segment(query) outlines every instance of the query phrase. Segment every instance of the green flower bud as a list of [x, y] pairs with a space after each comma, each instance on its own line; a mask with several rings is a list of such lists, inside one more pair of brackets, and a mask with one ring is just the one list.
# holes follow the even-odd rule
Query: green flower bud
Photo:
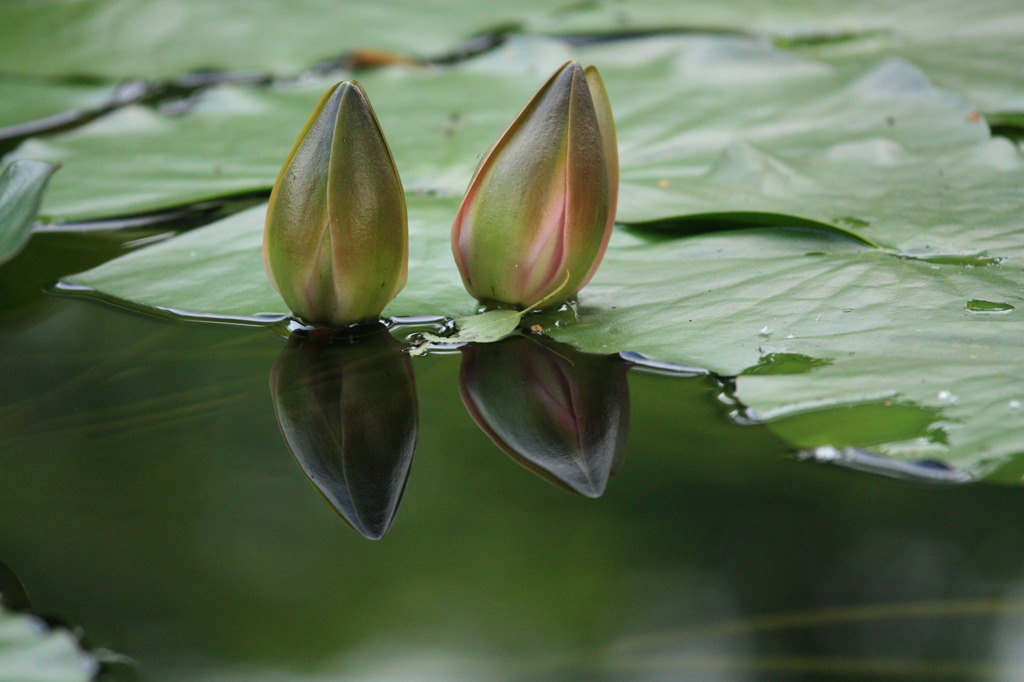
[[291, 310], [301, 319], [315, 325], [339, 327], [375, 319], [407, 282], [408, 236], [404, 193], [392, 156], [364, 91], [358, 83], [346, 81], [336, 85], [322, 97], [283, 165], [270, 197], [264, 235], [264, 261], [269, 278]]
[[569, 61], [544, 84], [482, 160], [468, 188], [452, 227], [452, 251], [468, 292], [482, 302], [522, 308], [542, 300], [549, 306], [563, 302], [581, 289], [592, 277], [605, 251], [614, 221], [618, 190], [618, 155], [612, 113], [606, 92], [597, 69]]

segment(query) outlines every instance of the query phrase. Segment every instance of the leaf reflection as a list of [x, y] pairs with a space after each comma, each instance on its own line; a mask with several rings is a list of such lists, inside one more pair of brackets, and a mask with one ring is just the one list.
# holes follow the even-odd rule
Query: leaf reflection
[[0, 607], [15, 610], [27, 610], [31, 608], [30, 602], [23, 586], [15, 573], [4, 563], [0, 561]]
[[629, 419], [628, 364], [616, 357], [583, 353], [546, 337], [518, 336], [493, 344], [471, 344], [462, 349], [460, 390], [464, 404], [476, 423], [498, 447], [519, 463], [555, 484], [587, 497], [600, 497], [604, 492], [609, 476], [617, 471], [625, 448]]
[[276, 360], [271, 375], [271, 390], [280, 427], [290, 450], [303, 471], [348, 524], [367, 538], [379, 539], [388, 531], [399, 505], [410, 470], [418, 433], [417, 401], [411, 360], [382, 325], [365, 334], [293, 335]]

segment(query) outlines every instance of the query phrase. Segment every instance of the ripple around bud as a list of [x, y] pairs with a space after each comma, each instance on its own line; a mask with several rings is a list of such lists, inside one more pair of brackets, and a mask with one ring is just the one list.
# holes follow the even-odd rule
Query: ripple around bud
[[378, 539], [388, 532], [401, 500], [412, 463], [418, 432], [417, 402], [411, 359], [382, 325], [373, 332], [348, 335], [293, 335], [275, 362], [270, 381], [277, 416], [286, 443], [305, 474], [348, 524], [367, 538]]

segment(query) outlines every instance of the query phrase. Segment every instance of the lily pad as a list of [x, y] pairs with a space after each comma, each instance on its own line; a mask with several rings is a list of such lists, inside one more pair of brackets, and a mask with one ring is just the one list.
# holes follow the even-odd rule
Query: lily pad
[[57, 166], [39, 161], [27, 160], [18, 160], [7, 166], [0, 174], [0, 265], [17, 255], [28, 239], [32, 228], [35, 223], [43, 192], [51, 175], [57, 170]]
[[[1024, 40], [1020, 36], [1020, 25], [1024, 19], [1018, 14], [1017, 18], [1007, 17], [1005, 26], [999, 26], [1000, 18], [991, 17], [986, 29], [964, 31], [962, 35], [952, 36], [939, 35], [925, 36], [908, 43], [898, 35], [882, 35], [866, 40], [840, 44], [804, 45], [795, 50], [801, 54], [830, 63], [845, 70], [855, 71], [884, 57], [896, 57], [909, 61], [926, 73], [939, 87], [963, 94], [977, 107], [987, 114], [1006, 111], [1024, 111], [1024, 87], [1019, 66], [1024, 59]], [[1017, 26], [1016, 33], [1003, 33], [1006, 27], [1013, 26], [1015, 21]]]
[[[952, 463], [982, 477], [1018, 453], [1024, 432], [1018, 340], [1024, 336], [1024, 318], [1015, 313], [1024, 306], [1024, 273], [1012, 261], [981, 268], [906, 259], [826, 233], [798, 228], [763, 228], [666, 240], [617, 232], [595, 278], [579, 295], [579, 322], [551, 330], [552, 336], [589, 352], [608, 353], [631, 350], [659, 360], [705, 367], [725, 375], [737, 375], [738, 397], [768, 422], [804, 412], [881, 400], [917, 405], [938, 415], [934, 427], [943, 439], [890, 442], [871, 436], [876, 425], [883, 436], [889, 426], [862, 423], [861, 435], [883, 452], [912, 459], [926, 456]], [[140, 305], [190, 310], [197, 317], [287, 314], [266, 281], [258, 258], [263, 213], [255, 209], [129, 255], [72, 278], [74, 283]], [[464, 316], [475, 304], [463, 291], [448, 249], [449, 223], [457, 201], [419, 198], [410, 201], [411, 244], [416, 245], [410, 265], [409, 285], [384, 313], [388, 315]], [[742, 373], [782, 354], [806, 356], [813, 370], [803, 373]], [[999, 301], [1016, 307], [1006, 315], [972, 315], [963, 308], [969, 300]], [[259, 293], [243, 300], [238, 291]]]
[[[259, 323], [280, 320], [289, 312], [265, 275], [261, 253], [266, 204], [251, 208], [213, 224], [123, 256], [70, 279], [72, 284], [96, 289], [105, 296], [187, 318], [244, 321]], [[384, 311], [384, 315], [394, 317], [421, 315], [460, 317], [474, 312], [475, 302], [464, 290], [452, 259], [448, 238], [451, 220], [456, 207], [451, 201], [412, 199], [409, 214], [409, 279], [410, 283]]]
[[909, 0], [899, 3], [890, 3], [883, 0], [849, 0], [840, 4], [799, 0], [737, 0], [728, 4], [709, 0], [695, 0], [684, 5], [668, 0], [594, 0], [580, 3], [535, 18], [528, 28], [553, 32], [592, 35], [613, 32], [635, 32], [655, 30], [694, 30], [743, 32], [816, 42], [845, 42], [861, 36], [892, 32], [906, 36], [955, 35], [984, 32], [996, 32], [1006, 35], [1012, 34], [1019, 26], [1007, 21], [1024, 16], [1024, 9], [1012, 0], [981, 0], [975, 3], [965, 4], [950, 0]]
[[398, 0], [383, 4], [311, 0], [287, 2], [232, 0], [151, 0], [139, 3], [134, 0], [11, 0], [0, 4], [0, 25], [5, 26], [4, 49], [0, 55], [0, 71], [23, 74], [51, 75], [82, 74], [111, 77], [165, 77], [202, 69], [296, 72], [359, 48], [386, 50], [413, 57], [430, 57], [452, 50], [469, 37], [513, 23], [532, 10], [545, 11], [551, 3], [533, 0], [498, 7], [488, 3], [466, 3], [459, 0]]
[[452, 344], [475, 343], [489, 343], [498, 341], [512, 334], [516, 329], [525, 313], [517, 310], [491, 310], [471, 316], [456, 319], [457, 333], [449, 337], [442, 337], [432, 334], [425, 334], [424, 338], [433, 343], [448, 343]]
[[28, 121], [52, 116], [71, 109], [91, 108], [99, 105], [110, 97], [113, 87], [105, 85], [53, 83], [34, 79], [19, 79], [5, 78], [0, 80], [0, 130]]
[[[634, 228], [615, 233], [603, 265], [579, 297], [579, 321], [551, 329], [552, 336], [594, 353], [634, 351], [657, 360], [704, 367], [736, 378], [737, 397], [795, 446], [864, 446], [907, 460], [929, 458], [1000, 480], [1021, 452], [1020, 338], [1024, 338], [1024, 250], [1019, 238], [1024, 162], [1016, 145], [992, 135], [969, 101], [934, 87], [919, 69], [903, 61], [883, 61], [856, 75], [741, 36], [672, 36], [572, 48], [559, 41], [523, 37], [451, 69], [383, 69], [365, 79], [409, 193], [411, 259], [408, 286], [384, 312], [389, 316], [464, 317], [476, 306], [462, 288], [448, 246], [451, 220], [477, 154], [486, 149], [545, 74], [570, 56], [601, 66], [616, 112], [623, 168], [619, 219]], [[26, 145], [19, 153], [54, 151], [55, 158], [80, 159], [79, 176], [52, 194], [67, 215], [109, 211], [114, 207], [151, 208], [268, 186], [278, 167], [269, 140], [284, 153], [324, 83], [265, 91], [222, 87], [207, 94], [195, 111], [178, 119], [139, 109], [127, 109], [73, 133]], [[72, 278], [73, 283], [123, 302], [195, 317], [266, 322], [288, 314], [265, 280], [259, 254], [263, 212], [260, 207], [119, 259]], [[821, 418], [839, 422], [849, 415], [864, 416], [853, 440], [842, 427], [827, 431], [830, 443], [810, 442], [796, 426]], [[807, 371], [783, 373], [759, 370], [780, 357], [803, 357]], [[973, 311], [972, 300], [996, 304], [1001, 314]]]
[[[941, 263], [984, 264], [1024, 253], [1016, 227], [1021, 198], [1011, 189], [1024, 183], [1024, 158], [1010, 141], [990, 138], [968, 146], [914, 154], [882, 138], [872, 141], [840, 143], [827, 147], [819, 158], [785, 159], [748, 145], [731, 146], [713, 168], [699, 177], [679, 180], [680, 192], [645, 192], [646, 203], [633, 214], [645, 218], [636, 226], [688, 233], [691, 222], [704, 214], [720, 223], [726, 216], [714, 212], [715, 207], [730, 206], [735, 212], [750, 207], [840, 225], [852, 225], [856, 233], [909, 257]], [[901, 159], [891, 164], [883, 158], [890, 152]], [[762, 225], [777, 224], [782, 218], [760, 221]], [[656, 174], [660, 166], [652, 164], [648, 172]], [[697, 215], [673, 217], [686, 211]]]
[[[54, 185], [43, 212], [49, 220], [61, 221], [120, 216], [160, 210], [235, 195], [269, 191], [292, 144], [321, 95], [342, 77], [337, 76], [290, 87], [265, 89], [225, 86], [206, 92], [186, 115], [165, 115], [141, 105], [128, 106], [69, 133], [28, 140], [10, 156], [62, 160], [72, 177]], [[517, 93], [491, 98], [491, 109], [481, 106], [472, 93], [493, 87], [492, 77], [463, 73], [453, 81], [435, 72], [403, 67], [362, 81], [378, 115], [407, 190], [418, 192], [455, 191], [453, 186], [465, 184], [478, 156], [531, 92], [529, 85], [522, 85]], [[439, 78], [447, 80], [452, 96], [440, 97], [435, 87]], [[473, 106], [483, 111], [460, 115]], [[471, 128], [472, 134], [462, 134], [461, 127]]]
[[581, 3], [546, 14], [533, 14], [527, 28], [533, 31], [562, 35], [600, 35], [695, 30], [760, 36], [803, 55], [858, 69], [893, 56], [913, 62], [941, 87], [965, 94], [977, 106], [989, 111], [1024, 109], [1024, 96], [1019, 65], [1024, 62], [1024, 41], [1021, 36], [1024, 8], [1017, 0], [982, 0], [968, 4], [954, 0], [909, 0], [902, 2], [883, 2], [879, 0], [855, 0], [839, 3], [806, 2], [799, 0], [743, 0], [725, 3], [709, 0], [681, 3], [670, 0], [599, 0]]
[[[624, 222], [644, 222], [683, 215], [714, 212], [779, 213], [839, 226], [837, 219], [858, 215], [865, 194], [917, 176], [938, 152], [988, 140], [989, 130], [966, 100], [932, 87], [920, 71], [903, 62], [884, 62], [856, 76], [841, 75], [827, 65], [798, 58], [750, 38], [680, 36], [576, 47], [548, 39], [519, 38], [488, 54], [442, 69], [396, 67], [366, 74], [361, 80], [379, 116], [407, 192], [460, 196], [477, 162], [546, 75], [570, 57], [600, 66], [615, 112], [619, 137], [622, 187], [618, 218]], [[127, 107], [69, 133], [27, 140], [11, 157], [34, 158], [66, 164], [46, 198], [43, 213], [48, 220], [65, 221], [152, 211], [231, 195], [268, 191], [286, 154], [319, 97], [337, 78], [272, 89], [220, 87], [206, 93], [191, 112], [180, 116], [163, 115], [143, 106]], [[846, 173], [852, 162], [860, 162], [857, 179], [869, 184], [851, 192], [856, 183]]]
[[37, 79], [1, 78], [0, 83], [0, 141], [16, 139], [25, 136], [77, 124], [110, 109], [138, 99], [150, 92], [146, 85], [137, 81], [119, 85], [54, 82]]
[[[769, 424], [804, 413], [877, 401], [915, 405], [938, 415], [930, 426], [937, 437], [884, 440], [890, 426], [883, 420], [861, 420], [857, 425], [859, 442], [829, 442], [836, 447], [870, 442], [879, 452], [912, 459], [933, 457], [983, 477], [1020, 454], [1024, 423], [1020, 346], [1024, 325], [1022, 316], [971, 316], [963, 310], [968, 299], [990, 297], [1016, 305], [1024, 299], [1024, 274], [1019, 267], [968, 268], [907, 260], [824, 237], [753, 230], [745, 234], [710, 236], [651, 245], [617, 243], [611, 257], [581, 296], [579, 323], [553, 332], [555, 337], [596, 353], [628, 348], [655, 358], [702, 366], [727, 375], [737, 375], [737, 397]], [[821, 361], [808, 373], [743, 373], [783, 353]], [[784, 438], [793, 435], [782, 422], [778, 431]], [[845, 422], [847, 412], [834, 412], [832, 418]]]
[[0, 606], [0, 682], [86, 682], [94, 679], [99, 669], [99, 663], [93, 656], [83, 651], [75, 637], [65, 629], [52, 629], [41, 619], [33, 615], [11, 612]]

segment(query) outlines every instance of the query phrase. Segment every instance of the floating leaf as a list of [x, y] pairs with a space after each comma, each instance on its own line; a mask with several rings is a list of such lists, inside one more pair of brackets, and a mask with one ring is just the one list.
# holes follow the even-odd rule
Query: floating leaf
[[25, 160], [18, 160], [7, 166], [0, 175], [0, 265], [13, 258], [20, 250], [28, 239], [32, 228], [35, 223], [44, 190], [51, 175], [57, 170], [57, 166], [39, 161]]
[[75, 637], [65, 629], [50, 629], [42, 619], [32, 615], [9, 612], [0, 605], [0, 682], [86, 682], [94, 679], [99, 667], [98, 661], [91, 655], [83, 651]]
[[[988, 140], [989, 130], [968, 101], [933, 87], [919, 70], [903, 62], [886, 62], [853, 75], [842, 74], [821, 63], [797, 58], [750, 39], [682, 36], [569, 47], [559, 41], [531, 38], [510, 39], [502, 48], [440, 71], [395, 67], [365, 74], [360, 79], [373, 100], [408, 192], [462, 197], [478, 156], [498, 136], [531, 93], [538, 73], [549, 72], [570, 57], [599, 65], [615, 111], [622, 169], [618, 220], [634, 224], [695, 214], [778, 213], [837, 227], [838, 218], [853, 217], [875, 224], [873, 210], [916, 190], [922, 173], [937, 175], [940, 155]], [[227, 85], [205, 92], [185, 116], [162, 115], [142, 106], [127, 107], [68, 133], [27, 141], [11, 155], [65, 163], [65, 170], [54, 181], [43, 208], [46, 219], [62, 221], [144, 212], [250, 192], [268, 192], [298, 129], [331, 80], [256, 90]], [[990, 164], [1004, 162], [1009, 152], [992, 149]]]
[[138, 81], [117, 85], [101, 85], [81, 83], [49, 82], [32, 79], [1, 78], [0, 83], [0, 141], [13, 139], [80, 123], [109, 109], [138, 99], [150, 92], [149, 87]]
[[[1017, 452], [1024, 430], [1019, 369], [1019, 339], [1024, 337], [1024, 320], [1016, 309], [1001, 315], [972, 315], [964, 310], [970, 300], [1001, 301], [1022, 308], [1024, 275], [1011, 261], [987, 267], [941, 265], [901, 258], [823, 232], [765, 228], [666, 240], [619, 232], [614, 235], [601, 270], [579, 296], [579, 322], [550, 330], [551, 336], [596, 354], [633, 350], [655, 359], [709, 368], [723, 375], [738, 375], [737, 396], [771, 424], [774, 418], [870, 401], [893, 400], [933, 411], [945, 440], [886, 441], [885, 423], [859, 425], [865, 437], [893, 456], [938, 458], [979, 475], [990, 474]], [[71, 280], [138, 304], [191, 310], [202, 315], [286, 314], [283, 303], [263, 294], [247, 303], [231, 293], [252, 288], [272, 295], [259, 267], [260, 209], [253, 210], [118, 259]], [[411, 244], [416, 244], [410, 265], [410, 284], [384, 314], [462, 317], [474, 305], [462, 289], [448, 249], [448, 225], [456, 200], [421, 199], [410, 200]], [[512, 331], [519, 313], [509, 312], [461, 324], [480, 325], [478, 341]], [[755, 370], [782, 356], [803, 356], [807, 372], [770, 372]], [[218, 253], [224, 244], [232, 245], [223, 259], [201, 255]], [[982, 238], [968, 223], [957, 231]], [[209, 286], [209, 282], [228, 282], [230, 287]], [[434, 339], [451, 344], [453, 337]]]
[[[193, 318], [212, 318], [266, 322], [280, 320], [290, 313], [271, 285], [262, 266], [261, 253], [266, 205], [259, 205], [207, 226], [121, 257], [70, 279], [73, 284], [97, 289], [105, 295], [142, 306]], [[459, 317], [473, 310], [476, 303], [465, 292], [452, 260], [449, 242], [450, 222], [457, 207], [457, 201], [410, 200], [409, 227], [410, 233], [409, 280], [414, 286], [407, 286], [384, 311], [385, 316], [410, 316], [436, 309], [449, 317]]]
[[[1024, 338], [1020, 228], [1024, 161], [1011, 141], [993, 138], [968, 101], [934, 87], [918, 68], [889, 60], [853, 76], [745, 38], [702, 36], [624, 41], [571, 49], [556, 41], [522, 38], [452, 69], [429, 73], [398, 69], [376, 72], [365, 83], [380, 111], [391, 111], [395, 159], [410, 187], [410, 284], [383, 314], [463, 317], [474, 308], [459, 282], [448, 244], [451, 220], [472, 168], [463, 149], [487, 146], [527, 94], [516, 91], [524, 75], [574, 56], [600, 65], [616, 111], [623, 169], [619, 221], [648, 228], [615, 233], [602, 268], [579, 296], [579, 321], [552, 329], [551, 336], [593, 353], [635, 351], [651, 358], [737, 375], [737, 397], [769, 424], [801, 414], [889, 400], [936, 416], [924, 429], [904, 438], [884, 422], [861, 424], [863, 440], [834, 447], [870, 442], [876, 450], [912, 461], [926, 457], [994, 478], [1022, 451], [1019, 338]], [[196, 315], [278, 319], [287, 312], [265, 282], [258, 256], [263, 209], [253, 210], [125, 257], [71, 279], [117, 299]], [[123, 205], [97, 185], [133, 187], [158, 205], [194, 183], [209, 197], [260, 166], [254, 163], [232, 178], [188, 175], [226, 127], [251, 140], [261, 136], [245, 126], [274, 116], [280, 97], [304, 101], [298, 89], [263, 93], [223, 88], [210, 93], [193, 114], [174, 120], [146, 114], [154, 139], [179, 137], [180, 149], [161, 141], [167, 160], [144, 185], [130, 177], [133, 164], [100, 156], [122, 138], [91, 126], [46, 143], [83, 159], [82, 174], [60, 199], [98, 207]], [[759, 371], [778, 357], [805, 357], [806, 373]], [[467, 85], [492, 83], [497, 75], [510, 84], [489, 98], [467, 96]], [[971, 300], [1014, 307], [997, 314], [970, 311]], [[448, 111], [433, 104], [451, 96]], [[492, 329], [509, 330], [506, 318]]]
[[1024, 8], [1018, 0], [981, 0], [972, 4], [951, 0], [908, 0], [896, 3], [856, 0], [826, 6], [795, 0], [744, 0], [726, 3], [709, 0], [681, 3], [670, 0], [648, 0], [628, 3], [621, 0], [598, 0], [578, 3], [554, 13], [532, 15], [531, 30], [556, 34], [612, 34], [700, 30], [725, 33], [744, 32], [770, 39], [796, 53], [828, 61], [844, 68], [860, 69], [885, 58], [896, 57], [912, 61], [943, 87], [967, 94], [977, 105], [988, 110], [1024, 108], [1019, 65], [1024, 62], [1024, 42], [1019, 37]]
[[432, 334], [424, 334], [424, 338], [433, 343], [450, 344], [473, 343], [489, 343], [501, 340], [514, 332], [521, 320], [524, 312], [516, 310], [492, 310], [475, 315], [456, 319], [457, 333], [447, 337], [442, 337]]
[[[515, 331], [525, 315], [539, 308], [543, 308], [551, 302], [563, 300], [563, 292], [572, 280], [571, 272], [567, 270], [558, 287], [544, 298], [521, 310], [490, 310], [475, 315], [456, 318], [455, 323], [458, 331], [452, 336], [442, 337], [428, 333], [422, 335], [428, 342], [444, 344], [491, 343], [504, 339]], [[416, 350], [418, 355], [427, 349], [422, 346]]]
[[417, 57], [431, 57], [455, 49], [466, 39], [515, 22], [531, 10], [546, 11], [551, 3], [540, 0], [527, 0], [499, 8], [489, 3], [467, 3], [460, 0], [393, 0], [384, 7], [368, 3], [337, 2], [333, 0], [294, 0], [288, 3], [260, 3], [257, 8], [245, 0], [152, 0], [142, 3], [131, 0], [53, 0], [43, 3], [17, 0], [0, 3], [0, 25], [6, 26], [0, 71], [27, 74], [82, 74], [112, 77], [164, 77], [201, 69], [296, 72], [361, 48], [372, 48], [368, 58], [385, 59], [384, 50]]

